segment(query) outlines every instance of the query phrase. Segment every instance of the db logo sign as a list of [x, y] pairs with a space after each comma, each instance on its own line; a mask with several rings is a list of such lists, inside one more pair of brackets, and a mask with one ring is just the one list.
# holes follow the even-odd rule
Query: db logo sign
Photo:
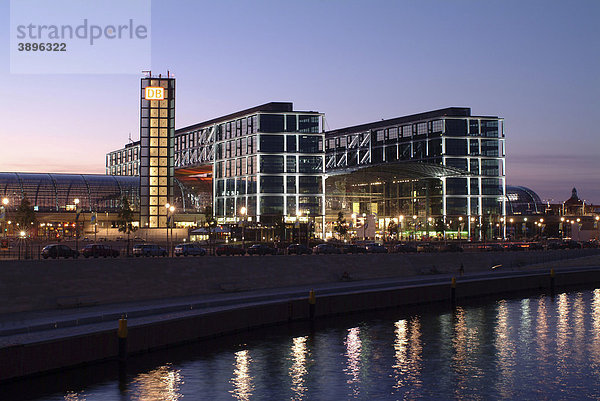
[[145, 90], [145, 99], [148, 100], [164, 100], [164, 88], [160, 87], [146, 87]]

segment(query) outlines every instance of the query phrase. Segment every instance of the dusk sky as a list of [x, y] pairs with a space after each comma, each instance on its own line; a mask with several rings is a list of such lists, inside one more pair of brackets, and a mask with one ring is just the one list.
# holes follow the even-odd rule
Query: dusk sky
[[[328, 130], [452, 106], [471, 107], [473, 115], [496, 115], [504, 118], [507, 143], [507, 184], [528, 186], [545, 199], [561, 202], [570, 197], [571, 187], [577, 187], [581, 199], [600, 204], [600, 143], [596, 121], [600, 107], [600, 1], [342, 1], [152, 1], [152, 65], [147, 67], [157, 74], [170, 70], [177, 77], [176, 124], [179, 128], [270, 101], [293, 101], [296, 109], [325, 112]], [[130, 133], [134, 140], [139, 139], [139, 70], [128, 75], [68, 74], [11, 75], [9, 59], [9, 1], [0, 1], [1, 71], [5, 77], [0, 98], [0, 171], [104, 173], [105, 153], [124, 146]]]

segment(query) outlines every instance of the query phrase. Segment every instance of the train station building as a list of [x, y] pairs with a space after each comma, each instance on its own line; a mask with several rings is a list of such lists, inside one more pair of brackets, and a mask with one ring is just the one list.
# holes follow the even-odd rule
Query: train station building
[[[290, 102], [271, 102], [181, 128], [175, 129], [175, 79], [167, 73], [166, 77], [148, 75], [140, 80], [140, 140], [106, 154], [106, 176], [43, 174], [34, 175], [9, 173], [0, 187], [0, 196], [9, 198], [12, 205], [25, 193], [38, 212], [65, 213], [73, 209], [71, 188], [63, 195], [63, 180], [73, 180], [78, 191], [79, 208], [97, 223], [100, 215], [114, 213], [123, 195], [128, 196], [137, 216], [139, 229], [186, 228], [200, 227], [207, 219], [206, 212], [219, 224], [235, 228], [243, 225], [249, 229], [260, 227], [262, 238], [273, 239], [274, 234], [264, 236], [263, 229], [279, 225], [291, 233], [280, 240], [294, 240], [293, 232], [309, 231], [324, 239], [335, 236], [335, 228], [342, 215], [353, 237], [403, 239], [429, 237], [491, 238], [504, 236], [507, 206], [505, 174], [505, 142], [503, 118], [471, 115], [471, 109], [453, 107], [328, 131], [324, 130], [324, 114], [318, 111], [297, 111]], [[55, 199], [49, 202], [47, 194], [53, 191]]]

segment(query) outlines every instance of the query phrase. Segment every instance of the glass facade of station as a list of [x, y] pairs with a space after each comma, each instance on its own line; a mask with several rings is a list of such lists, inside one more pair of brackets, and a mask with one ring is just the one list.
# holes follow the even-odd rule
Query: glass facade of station
[[[329, 222], [336, 219], [339, 210], [348, 216], [374, 215], [380, 232], [384, 232], [392, 220], [408, 236], [462, 235], [474, 238], [502, 236], [505, 212], [505, 154], [503, 120], [497, 117], [475, 117], [470, 115], [470, 109], [451, 108], [333, 131], [326, 133], [326, 165], [328, 174], [332, 175], [327, 184], [327, 209]], [[386, 174], [377, 174], [377, 166], [385, 166]]]
[[[392, 221], [408, 236], [458, 236], [476, 238], [502, 236], [506, 210], [505, 185], [505, 145], [503, 119], [495, 116], [472, 116], [469, 108], [450, 108], [370, 123], [323, 133], [322, 113], [294, 111], [291, 103], [268, 103], [177, 130], [173, 140], [173, 164], [179, 186], [186, 187], [180, 191], [186, 198], [166, 198], [176, 203], [180, 211], [201, 213], [210, 205], [219, 223], [235, 223], [243, 219], [259, 223], [286, 220], [290, 222], [315, 217], [330, 233], [340, 210], [346, 216], [370, 216], [382, 236]], [[107, 174], [135, 174], [135, 154], [142, 155], [139, 142], [107, 154]], [[327, 224], [320, 218], [326, 214]]]

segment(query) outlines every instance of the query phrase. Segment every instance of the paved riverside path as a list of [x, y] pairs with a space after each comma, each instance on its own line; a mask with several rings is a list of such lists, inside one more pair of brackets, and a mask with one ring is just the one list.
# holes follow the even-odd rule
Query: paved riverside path
[[[436, 284], [450, 283], [455, 274], [438, 274], [403, 278], [390, 278], [367, 280], [356, 282], [341, 282], [258, 290], [234, 293], [212, 294], [157, 300], [143, 301], [84, 307], [75, 309], [28, 312], [0, 315], [0, 348], [13, 345], [28, 344], [116, 329], [118, 319], [123, 315], [127, 315], [129, 327], [188, 317], [194, 315], [244, 307], [260, 304], [302, 299], [308, 299], [308, 290], [314, 289], [317, 297], [322, 296], [369, 292], [400, 288], [426, 286]], [[548, 274], [550, 269], [545, 267], [540, 269], [517, 270], [497, 270], [471, 273], [457, 279], [457, 284], [477, 280], [496, 279], [509, 277]], [[600, 269], [600, 265], [577, 267], [557, 267], [557, 274], [575, 271], [596, 270]]]

